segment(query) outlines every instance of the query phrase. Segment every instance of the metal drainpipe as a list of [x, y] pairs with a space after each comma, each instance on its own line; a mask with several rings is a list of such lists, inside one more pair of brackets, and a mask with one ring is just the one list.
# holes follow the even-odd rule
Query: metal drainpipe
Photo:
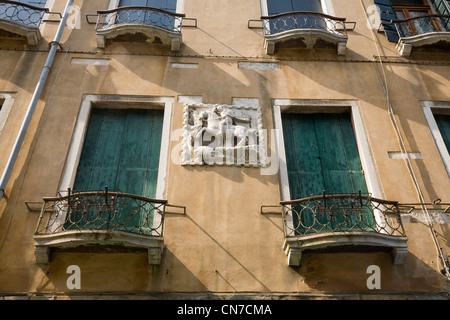
[[60, 41], [74, 0], [68, 0], [66, 6], [65, 10], [54, 39], [50, 44], [51, 45], [47, 59], [36, 87], [20, 130], [18, 136], [14, 145], [7, 164], [0, 181], [0, 200], [2, 199], [8, 182], [20, 150], [33, 115], [36, 106], [39, 100], [55, 57], [57, 50], [60, 45]]

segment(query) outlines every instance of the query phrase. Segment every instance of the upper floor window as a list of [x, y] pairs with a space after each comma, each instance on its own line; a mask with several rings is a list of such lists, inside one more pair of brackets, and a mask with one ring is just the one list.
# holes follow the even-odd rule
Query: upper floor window
[[[155, 0], [120, 0], [118, 4], [118, 8], [126, 8], [128, 9], [121, 10], [117, 18], [116, 23], [138, 23], [156, 26], [170, 31], [174, 31], [177, 28], [175, 19], [176, 18], [169, 13], [176, 13], [176, 0], [157, 1]], [[139, 7], [147, 7], [144, 9], [139, 9]]]
[[447, 2], [443, 0], [374, 0], [374, 3], [378, 6], [384, 31], [389, 41], [398, 43], [397, 47], [403, 56], [409, 56], [413, 48], [415, 51], [426, 50], [446, 50], [450, 49], [450, 9]]
[[268, 14], [273, 15], [282, 13], [298, 11], [323, 12], [321, 0], [291, 0], [287, 1], [283, 0], [279, 1], [280, 0], [267, 0]]
[[12, 36], [27, 39], [28, 44], [32, 45], [36, 45], [41, 38], [39, 28], [43, 19], [44, 14], [50, 10], [45, 8], [47, 1], [45, 0], [22, 0], [10, 1], [0, 0], [0, 33], [8, 37], [8, 38]]
[[47, 0], [15, 0], [15, 2], [26, 4], [37, 7], [44, 8], [46, 6]]
[[118, 4], [118, 7], [132, 6], [143, 6], [156, 8], [176, 13], [177, 1], [178, 0], [120, 0]]
[[430, 15], [433, 13], [430, 6], [429, 6], [422, 0], [412, 0], [406, 1], [392, 0], [393, 7], [396, 15], [396, 18], [400, 20], [411, 19], [408, 23], [400, 25], [401, 31], [404, 35], [414, 35], [421, 34], [429, 32], [433, 32], [439, 30], [439, 25], [437, 20], [424, 16]]
[[38, 8], [45, 8], [47, 0], [17, 0], [15, 1], [0, 1], [0, 19], [5, 19], [19, 23], [31, 26], [39, 26], [40, 21], [42, 17], [38, 14], [41, 10]]
[[179, 50], [181, 43], [181, 34], [182, 22], [184, 15], [179, 12], [182, 5], [182, 0], [167, 0], [163, 1], [151, 0], [116, 0], [111, 3], [108, 11], [98, 11], [97, 34], [98, 47], [104, 48], [107, 40], [112, 40], [126, 42], [145, 42], [155, 44], [165, 44], [170, 45], [172, 50]]
[[296, 48], [324, 48], [337, 47], [339, 54], [344, 54], [347, 40], [347, 33], [345, 23], [345, 18], [339, 18], [332, 16], [330, 2], [326, 0], [261, 0], [262, 16], [265, 40], [265, 49], [268, 54], [274, 54], [277, 46], [279, 48], [289, 46], [294, 43]]

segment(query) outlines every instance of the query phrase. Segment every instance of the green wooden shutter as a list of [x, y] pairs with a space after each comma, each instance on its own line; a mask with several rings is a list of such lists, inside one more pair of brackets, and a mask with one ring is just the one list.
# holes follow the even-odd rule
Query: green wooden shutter
[[360, 190], [365, 194], [367, 190], [354, 134], [350, 118], [348, 114], [283, 114], [283, 133], [286, 146], [288, 173], [291, 178], [290, 185], [292, 199], [307, 197], [311, 195], [320, 195], [324, 189], [328, 194], [346, 193], [356, 193]]
[[156, 193], [156, 182], [159, 163], [159, 155], [161, 143], [163, 112], [158, 110], [124, 109], [125, 110], [93, 109], [73, 189], [77, 191], [90, 191], [103, 190], [106, 185], [112, 191], [118, 191], [150, 197], [154, 197]]
[[374, 0], [374, 3], [378, 8], [380, 12], [380, 16], [384, 31], [387, 38], [390, 42], [399, 42], [399, 36], [395, 26], [391, 21], [396, 19], [396, 15], [390, 0]]
[[123, 141], [124, 129], [124, 115], [123, 111], [117, 110], [97, 109], [93, 109], [89, 126], [84, 144], [75, 182], [73, 187], [74, 191], [94, 191], [103, 190], [107, 185], [112, 192], [115, 187], [115, 181], [119, 164], [120, 150]]
[[[282, 114], [283, 134], [285, 143], [286, 157], [290, 194], [291, 199], [305, 198], [311, 196], [321, 194], [325, 187], [324, 182], [323, 171], [321, 165], [319, 150], [314, 123], [314, 115], [310, 114]], [[294, 228], [303, 233], [305, 228], [313, 226], [315, 222], [313, 215], [305, 214], [299, 219], [295, 214], [294, 218]]]
[[448, 115], [434, 115], [437, 124], [440, 131], [442, 137], [446, 146], [447, 150], [450, 155], [450, 116]]
[[[357, 194], [360, 190], [363, 195], [368, 193], [363, 173], [350, 116], [346, 114], [283, 114], [282, 119], [290, 193], [291, 200], [308, 197], [312, 195], [321, 195], [324, 190], [328, 194]], [[344, 217], [341, 204], [338, 206], [336, 201], [336, 210], [331, 213], [336, 215], [328, 228], [323, 229], [322, 232], [334, 230], [344, 230], [358, 222], [362, 218], [359, 213], [349, 219]], [[304, 225], [297, 230], [302, 233], [305, 229], [314, 225], [314, 215], [302, 214], [301, 221], [297, 221], [294, 215], [294, 226]], [[358, 228], [366, 230], [366, 225], [372, 229], [374, 222], [371, 210], [363, 210], [363, 225]], [[326, 215], [321, 216], [317, 215], [318, 221], [323, 224], [328, 224], [330, 218]], [[333, 199], [328, 201], [328, 207], [333, 207]], [[345, 208], [349, 214], [351, 208]]]
[[283, 132], [286, 148], [287, 166], [289, 179], [290, 195], [292, 199], [304, 198], [313, 195], [321, 194], [325, 187], [324, 182], [323, 171], [321, 165], [319, 150], [314, 123], [314, 115], [308, 114], [301, 115], [299, 114], [283, 114]]
[[[94, 191], [103, 190], [107, 186], [109, 191], [116, 191], [154, 198], [156, 194], [156, 190], [161, 142], [163, 115], [163, 111], [157, 110], [131, 109], [93, 109], [82, 152], [73, 188], [75, 192]], [[112, 224], [122, 225], [125, 230], [136, 232], [135, 228], [139, 228], [145, 223], [150, 228], [151, 217], [142, 217], [134, 211], [141, 210], [131, 206], [118, 212], [104, 212], [103, 215], [109, 215], [109, 218], [99, 219], [96, 212], [88, 213], [88, 220], [81, 225], [93, 229], [101, 229], [110, 228]]]
[[154, 198], [156, 194], [156, 186], [159, 162], [159, 153], [161, 145], [161, 138], [163, 117], [162, 112], [154, 110], [134, 110], [131, 112], [127, 112], [126, 117], [123, 121], [125, 122], [120, 150], [116, 150], [119, 154], [119, 162], [114, 187], [120, 191], [144, 196]]
[[362, 169], [350, 118], [347, 114], [314, 114], [314, 120], [321, 162], [324, 174], [324, 189], [329, 193], [335, 194], [340, 193], [356, 193], [360, 189], [363, 193], [367, 193], [367, 188], [362, 173]]

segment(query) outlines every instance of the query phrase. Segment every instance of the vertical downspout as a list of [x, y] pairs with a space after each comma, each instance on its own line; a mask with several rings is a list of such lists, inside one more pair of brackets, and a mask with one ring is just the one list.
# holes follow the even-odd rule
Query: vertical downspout
[[66, 6], [63, 16], [54, 39], [50, 44], [51, 45], [47, 59], [36, 87], [23, 122], [16, 140], [7, 163], [6, 167], [0, 180], [0, 201], [3, 197], [4, 193], [23, 142], [37, 104], [39, 100], [51, 68], [58, 48], [60, 44], [61, 37], [73, 3], [73, 0], [68, 0]]

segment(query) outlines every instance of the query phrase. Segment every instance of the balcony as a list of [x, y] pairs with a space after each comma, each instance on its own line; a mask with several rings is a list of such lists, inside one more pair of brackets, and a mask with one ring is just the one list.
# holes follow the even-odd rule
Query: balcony
[[72, 251], [127, 252], [144, 251], [148, 253], [148, 263], [155, 265], [160, 264], [163, 245], [163, 232], [165, 209], [167, 202], [163, 200], [157, 200], [135, 195], [116, 192], [108, 192], [107, 187], [105, 191], [73, 193], [69, 190], [67, 195], [51, 198], [44, 198], [39, 221], [34, 235], [36, 263], [49, 263], [51, 251]]
[[433, 14], [431, 15], [423, 15], [402, 20], [392, 20], [400, 38], [397, 47], [402, 56], [408, 57], [413, 49], [417, 51], [442, 50], [450, 50], [450, 15]]
[[403, 227], [397, 202], [378, 199], [358, 194], [341, 194], [331, 195], [323, 193], [323, 195], [289, 201], [282, 201], [285, 241], [283, 247], [288, 257], [288, 265], [299, 266], [303, 252], [326, 250], [331, 251], [338, 249], [353, 250], [358, 248], [387, 250], [391, 252], [394, 264], [403, 264], [407, 255], [407, 239]]
[[96, 32], [97, 38], [97, 46], [100, 48], [106, 48], [107, 41], [126, 42], [137, 42], [171, 46], [170, 47], [172, 51], [177, 51], [181, 48], [182, 38], [181, 31], [184, 14], [174, 13], [160, 9], [150, 7], [134, 6], [121, 7], [110, 10], [97, 12]]
[[36, 45], [42, 37], [40, 32], [39, 27], [42, 22], [44, 14], [49, 12], [49, 9], [36, 7], [23, 3], [11, 1], [0, 0], [0, 36], [5, 36], [9, 38], [13, 37], [26, 38], [29, 45]]
[[271, 55], [275, 53], [277, 47], [286, 46], [310, 49], [315, 48], [337, 48], [338, 55], [345, 55], [347, 41], [348, 39], [345, 18], [338, 18], [321, 13], [311, 12], [301, 12], [297, 11], [268, 16], [261, 17], [263, 24], [264, 35], [265, 39], [264, 46], [266, 53]]

